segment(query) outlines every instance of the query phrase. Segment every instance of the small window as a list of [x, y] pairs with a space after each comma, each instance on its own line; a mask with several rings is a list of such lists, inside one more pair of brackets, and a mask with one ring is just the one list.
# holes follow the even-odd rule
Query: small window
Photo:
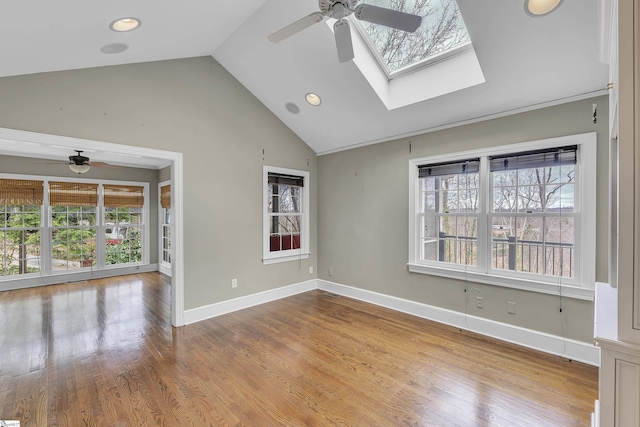
[[160, 271], [170, 276], [171, 274], [171, 185], [168, 183], [160, 183], [159, 186], [160, 198], [159, 203], [160, 219], [159, 238], [160, 248], [159, 246]]
[[309, 172], [265, 166], [263, 172], [263, 218], [264, 223], [263, 240], [263, 260], [265, 264], [308, 258], [309, 254], [309, 223], [309, 211], [308, 190]]

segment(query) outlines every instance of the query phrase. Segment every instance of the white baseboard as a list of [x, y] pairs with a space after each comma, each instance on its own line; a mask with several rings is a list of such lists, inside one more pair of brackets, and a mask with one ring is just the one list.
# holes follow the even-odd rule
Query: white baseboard
[[596, 366], [600, 366], [600, 353], [599, 348], [587, 343], [541, 332], [474, 316], [421, 303], [318, 279], [317, 284], [318, 289], [327, 291], [391, 309], [449, 325], [526, 347]]
[[272, 301], [295, 295], [301, 293], [317, 289], [317, 280], [312, 280], [278, 288], [261, 292], [192, 309], [184, 310], [184, 324], [186, 325], [240, 310]]
[[158, 271], [163, 274], [167, 275], [167, 276], [171, 277], [172, 273], [171, 267], [164, 264], [160, 263], [158, 267]]
[[591, 427], [599, 427], [600, 425], [600, 409], [599, 400], [595, 400], [594, 408], [594, 412], [592, 413], [591, 414]]
[[373, 304], [452, 326], [537, 350], [596, 366], [600, 364], [600, 349], [587, 343], [499, 322], [392, 296], [318, 279], [282, 287], [184, 311], [184, 324], [186, 325], [301, 293], [316, 289], [320, 289]]
[[22, 277], [4, 281], [0, 281], [0, 291], [12, 290], [51, 285], [95, 279], [118, 276], [122, 275], [158, 271], [158, 263], [122, 267], [110, 268], [98, 270], [91, 270], [87, 269], [68, 273], [56, 274], [45, 276], [32, 275], [27, 277]]

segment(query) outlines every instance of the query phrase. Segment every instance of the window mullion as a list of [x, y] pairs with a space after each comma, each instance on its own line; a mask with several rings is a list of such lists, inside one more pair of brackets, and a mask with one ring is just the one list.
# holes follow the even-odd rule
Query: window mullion
[[96, 212], [96, 253], [96, 265], [98, 269], [103, 269], [106, 264], [105, 246], [106, 244], [106, 229], [105, 222], [104, 195], [103, 186], [101, 183], [98, 188], [98, 200]]
[[46, 189], [43, 193], [43, 202], [41, 208], [41, 222], [40, 227], [41, 231], [40, 242], [40, 267], [43, 275], [50, 275], [52, 272], [52, 256], [53, 256], [51, 247], [52, 233], [52, 212], [49, 201], [49, 187], [48, 178], [43, 181], [44, 188]]
[[479, 180], [479, 197], [478, 228], [478, 248], [477, 252], [478, 262], [478, 267], [482, 273], [487, 273], [489, 270], [489, 265], [491, 258], [488, 254], [491, 254], [491, 238], [490, 234], [491, 228], [489, 225], [491, 218], [489, 214], [490, 207], [491, 183], [489, 169], [489, 163], [487, 157], [480, 157]]

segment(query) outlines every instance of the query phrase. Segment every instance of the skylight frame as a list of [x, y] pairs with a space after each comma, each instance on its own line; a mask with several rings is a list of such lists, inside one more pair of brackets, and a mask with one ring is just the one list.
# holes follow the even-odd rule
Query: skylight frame
[[[390, 70], [375, 44], [366, 31], [363, 24], [353, 15], [347, 17], [356, 29], [360, 38], [367, 47], [368, 51], [375, 59], [377, 64], [386, 76], [388, 81], [403, 76], [446, 60], [469, 51], [473, 50], [471, 38], [467, 31], [468, 40], [448, 49], [409, 65], [405, 66], [394, 71]], [[463, 22], [465, 20], [460, 16]]]
[[353, 26], [357, 31], [360, 38], [367, 47], [368, 51], [375, 59], [377, 64], [384, 73], [389, 81], [395, 78], [401, 77], [424, 68], [446, 60], [474, 49], [471, 40], [460, 43], [454, 47], [431, 56], [417, 62], [398, 69], [392, 72], [388, 67], [385, 61], [362, 25], [359, 21], [350, 15], [348, 18], [354, 24]]

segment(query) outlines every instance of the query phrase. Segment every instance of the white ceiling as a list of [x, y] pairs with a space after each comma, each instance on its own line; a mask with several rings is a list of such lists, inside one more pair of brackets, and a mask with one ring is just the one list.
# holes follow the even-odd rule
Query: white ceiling
[[[31, 1], [3, 4], [3, 24], [0, 28], [0, 76], [4, 76], [208, 55], [212, 55], [293, 131], [319, 154], [400, 137], [541, 105], [604, 93], [607, 80], [607, 66], [597, 62], [597, 0], [566, 0], [556, 12], [543, 18], [531, 18], [524, 13], [522, 0], [457, 0], [485, 78], [485, 83], [415, 104], [388, 111], [353, 62], [342, 64], [338, 62], [332, 32], [328, 25], [318, 24], [278, 44], [267, 42], [267, 35], [317, 9], [317, 0], [248, 0], [231, 2], [219, 0], [184, 0], [177, 2], [154, 0], [91, 2], [85, 0]], [[142, 26], [131, 33], [114, 33], [107, 27], [114, 19], [130, 16], [141, 18]], [[129, 44], [130, 48], [122, 54], [106, 55], [99, 52], [102, 46], [116, 42]], [[306, 92], [316, 92], [324, 99], [321, 107], [312, 107], [303, 102]], [[285, 108], [286, 102], [293, 102], [301, 108], [300, 114], [291, 114]], [[97, 152], [91, 159], [106, 161]]]

